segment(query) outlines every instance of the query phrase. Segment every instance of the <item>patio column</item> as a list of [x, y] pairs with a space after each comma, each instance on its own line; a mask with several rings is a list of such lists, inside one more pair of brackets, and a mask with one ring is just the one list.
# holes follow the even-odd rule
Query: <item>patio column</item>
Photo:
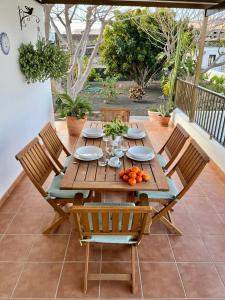
[[201, 73], [202, 60], [203, 58], [205, 41], [207, 32], [208, 18], [208, 16], [206, 16], [206, 10], [204, 13], [203, 23], [202, 21], [200, 40], [199, 45], [199, 50], [196, 64], [196, 68], [194, 80], [193, 102], [190, 115], [190, 122], [193, 122], [196, 109], [197, 105], [198, 91], [197, 86], [198, 86]]

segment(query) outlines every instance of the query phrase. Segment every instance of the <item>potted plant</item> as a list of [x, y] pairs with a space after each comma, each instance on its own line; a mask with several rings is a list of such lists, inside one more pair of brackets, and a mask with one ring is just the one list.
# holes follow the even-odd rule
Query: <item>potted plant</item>
[[61, 117], [66, 117], [68, 131], [69, 135], [75, 136], [79, 136], [82, 129], [87, 119], [87, 115], [92, 113], [92, 109], [90, 101], [85, 97], [78, 96], [75, 100], [67, 94], [65, 93], [60, 93], [62, 94], [57, 94], [56, 103], [56, 111], [60, 116]]
[[173, 106], [171, 102], [167, 101], [165, 102], [159, 106], [159, 121], [162, 126], [167, 127], [168, 127], [168, 126], [170, 119], [171, 115], [170, 115], [173, 110]]
[[158, 108], [154, 107], [150, 107], [148, 111], [148, 113], [150, 121], [158, 121], [159, 113]]
[[103, 131], [106, 136], [111, 138], [112, 144], [114, 146], [119, 142], [122, 135], [127, 133], [128, 129], [128, 126], [120, 120], [114, 119], [116, 120], [113, 120], [104, 125], [104, 127]]

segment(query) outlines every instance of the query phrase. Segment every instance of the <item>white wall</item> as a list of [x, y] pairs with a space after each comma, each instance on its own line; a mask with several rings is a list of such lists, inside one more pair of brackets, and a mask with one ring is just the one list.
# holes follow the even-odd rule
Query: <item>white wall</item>
[[174, 110], [172, 117], [172, 122], [175, 124], [179, 123], [190, 135], [193, 139], [195, 139], [202, 148], [207, 154], [218, 166], [224, 173], [225, 171], [225, 148], [213, 139], [209, 139], [209, 135], [196, 124], [191, 122], [189, 122], [189, 118], [179, 109], [178, 108]]
[[31, 18], [31, 22], [27, 22], [27, 26], [21, 31], [18, 12], [18, 4], [22, 9], [26, 5], [34, 8], [34, 14], [38, 16], [41, 20], [40, 24], [42, 37], [44, 32], [43, 23], [43, 11], [42, 6], [35, 1], [31, 0], [0, 0], [0, 32], [5, 32], [9, 35], [11, 49], [8, 55], [4, 55], [0, 48], [0, 197], [5, 193], [12, 183], [21, 172], [21, 168], [14, 155], [27, 144], [31, 139], [35, 137], [48, 120], [53, 119], [53, 109], [52, 104], [50, 82], [30, 84], [26, 83], [22, 74], [19, 69], [18, 60], [18, 48], [22, 42], [26, 43], [30, 42], [35, 43], [37, 40], [37, 23]]
[[[216, 55], [217, 58], [218, 56], [218, 47], [205, 47], [204, 50], [202, 65], [203, 70], [204, 69], [208, 67], [208, 62], [210, 54], [211, 55]], [[213, 70], [225, 73], [225, 65], [219, 67], [217, 67], [213, 69]], [[223, 57], [222, 56], [218, 62], [220, 62], [224, 61], [225, 58]], [[220, 49], [221, 52], [225, 52], [225, 47], [221, 48]]]

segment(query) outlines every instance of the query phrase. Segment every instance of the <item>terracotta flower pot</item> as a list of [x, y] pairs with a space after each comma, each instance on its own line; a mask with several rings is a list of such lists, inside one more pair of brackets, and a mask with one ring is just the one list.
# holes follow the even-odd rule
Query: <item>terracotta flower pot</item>
[[159, 116], [159, 121], [161, 125], [161, 126], [165, 127], [169, 127], [168, 126], [170, 120], [170, 116], [166, 117]]
[[159, 112], [152, 111], [148, 111], [148, 113], [150, 121], [157, 122], [158, 122], [159, 118]]
[[74, 136], [79, 136], [87, 119], [86, 117], [83, 119], [78, 119], [75, 117], [67, 116], [66, 120], [67, 122], [67, 127], [69, 135]]

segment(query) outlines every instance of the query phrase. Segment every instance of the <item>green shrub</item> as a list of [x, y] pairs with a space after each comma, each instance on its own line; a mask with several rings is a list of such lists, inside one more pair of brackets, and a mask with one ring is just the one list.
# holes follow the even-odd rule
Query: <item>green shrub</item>
[[59, 115], [61, 117], [72, 116], [78, 118], [76, 119], [81, 119], [85, 118], [85, 116], [92, 113], [92, 107], [90, 101], [85, 97], [79, 96], [75, 99], [74, 99], [67, 94], [66, 93], [56, 94], [56, 111]]
[[54, 79], [59, 79], [65, 75], [69, 67], [69, 57], [63, 50], [59, 49], [56, 45], [51, 42], [47, 42], [44, 40], [38, 40], [35, 46], [31, 43], [27, 44], [21, 44], [18, 50], [19, 52], [19, 63], [21, 72], [24, 74], [27, 83], [33, 83], [38, 81], [43, 82], [49, 78]]

